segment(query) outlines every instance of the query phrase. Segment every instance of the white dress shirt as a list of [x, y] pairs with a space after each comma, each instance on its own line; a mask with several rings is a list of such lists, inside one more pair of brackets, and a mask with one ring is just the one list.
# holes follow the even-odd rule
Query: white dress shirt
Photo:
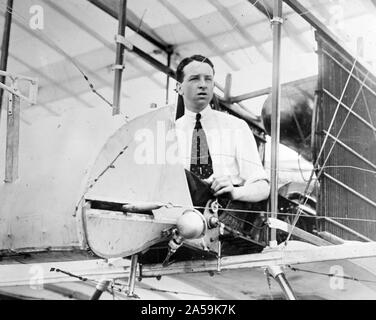
[[[230, 176], [233, 185], [242, 185], [246, 182], [254, 182], [258, 180], [268, 180], [267, 176], [260, 159], [256, 143], [252, 132], [245, 121], [223, 112], [214, 110], [208, 105], [201, 113], [201, 123], [207, 138], [209, 149], [213, 164], [213, 171], [215, 176]], [[196, 121], [196, 114], [186, 109], [185, 114], [176, 121], [175, 125], [178, 148], [179, 158], [185, 169], [190, 170], [191, 154], [192, 135]]]

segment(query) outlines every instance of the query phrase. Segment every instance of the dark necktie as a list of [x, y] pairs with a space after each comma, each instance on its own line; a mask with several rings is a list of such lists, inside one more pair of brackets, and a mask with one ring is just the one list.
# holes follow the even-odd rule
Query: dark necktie
[[211, 176], [213, 173], [212, 161], [209, 150], [206, 136], [200, 121], [201, 115], [199, 112], [196, 116], [196, 122], [195, 127], [193, 131], [192, 139], [191, 160], [190, 171], [202, 179], [205, 179]]

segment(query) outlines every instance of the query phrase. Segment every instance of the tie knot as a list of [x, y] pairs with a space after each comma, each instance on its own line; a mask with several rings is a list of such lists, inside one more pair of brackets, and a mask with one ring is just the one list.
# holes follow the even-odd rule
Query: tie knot
[[201, 117], [201, 115], [202, 114], [198, 113], [196, 115], [196, 121], [200, 121]]

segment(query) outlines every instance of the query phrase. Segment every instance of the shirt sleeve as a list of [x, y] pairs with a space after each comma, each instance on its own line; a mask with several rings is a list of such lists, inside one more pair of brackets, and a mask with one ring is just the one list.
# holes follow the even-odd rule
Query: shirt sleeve
[[236, 131], [237, 133], [236, 142], [236, 160], [238, 164], [239, 168], [239, 174], [240, 178], [245, 182], [254, 182], [258, 180], [269, 180], [267, 175], [262, 164], [259, 154], [257, 146], [253, 133], [244, 120], [239, 120], [239, 127]]

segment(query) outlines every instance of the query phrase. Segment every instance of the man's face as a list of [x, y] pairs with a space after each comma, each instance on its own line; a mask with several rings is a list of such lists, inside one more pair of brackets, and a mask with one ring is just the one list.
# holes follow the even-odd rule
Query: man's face
[[183, 71], [184, 73], [184, 78], [182, 83], [178, 85], [178, 93], [183, 96], [185, 107], [189, 110], [196, 113], [200, 112], [208, 105], [211, 100], [213, 96], [214, 82], [214, 77], [213, 70], [210, 65], [204, 62], [194, 61], [184, 67]]

